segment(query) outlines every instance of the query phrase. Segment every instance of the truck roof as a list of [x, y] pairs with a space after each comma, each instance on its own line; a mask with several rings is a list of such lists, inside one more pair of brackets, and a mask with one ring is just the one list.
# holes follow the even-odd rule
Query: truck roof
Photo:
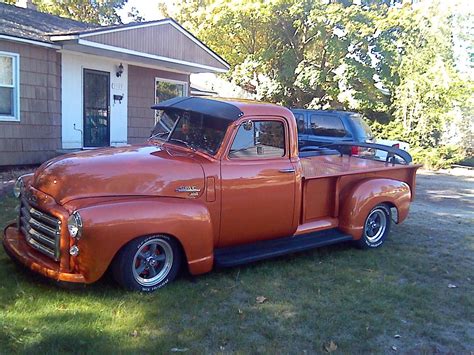
[[266, 116], [270, 115], [286, 117], [292, 117], [291, 111], [284, 107], [269, 103], [265, 103], [253, 100], [230, 98], [221, 98], [217, 97], [213, 98], [189, 97], [177, 97], [152, 106], [151, 108], [160, 110], [175, 109], [194, 112], [234, 121], [245, 115], [246, 116], [250, 115], [255, 116], [265, 115]]

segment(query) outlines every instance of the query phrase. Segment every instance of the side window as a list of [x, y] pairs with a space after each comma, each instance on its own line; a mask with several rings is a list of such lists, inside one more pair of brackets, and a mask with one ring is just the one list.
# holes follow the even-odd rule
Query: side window
[[297, 130], [299, 134], [301, 134], [305, 133], [305, 127], [304, 114], [300, 113], [294, 113], [297, 125]]
[[342, 137], [346, 135], [346, 131], [345, 130], [342, 122], [339, 118], [335, 116], [325, 115], [311, 115], [310, 120], [310, 124], [311, 130], [313, 135], [324, 136], [338, 137]]
[[240, 125], [229, 153], [229, 158], [234, 159], [261, 159], [283, 157], [285, 154], [285, 133], [284, 124], [279, 121], [246, 121]]
[[19, 113], [20, 115], [19, 102], [19, 55], [14, 53], [0, 52], [0, 121], [20, 121]]

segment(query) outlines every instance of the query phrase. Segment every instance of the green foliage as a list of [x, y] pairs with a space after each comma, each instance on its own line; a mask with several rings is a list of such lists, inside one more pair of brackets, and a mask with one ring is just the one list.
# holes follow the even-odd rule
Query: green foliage
[[120, 24], [121, 20], [117, 12], [120, 9], [126, 4], [127, 0], [59, 0], [55, 1], [49, 0], [35, 0], [34, 2], [40, 11], [47, 12], [56, 15], [73, 19], [78, 21], [96, 24], [107, 25]]
[[[409, 2], [389, 0], [364, 0], [361, 5], [355, 5], [353, 1], [274, 0], [270, 1], [246, 0], [188, 0], [178, 5], [175, 17], [232, 65], [228, 78], [244, 88], [254, 92], [259, 99], [296, 107], [343, 109], [361, 112], [372, 121], [379, 137], [405, 140], [413, 147], [427, 148], [427, 155], [443, 143], [443, 137], [452, 123], [457, 112], [462, 112], [462, 123], [474, 115], [472, 102], [473, 82], [459, 74], [456, 68], [453, 53], [454, 28], [462, 29], [472, 21], [472, 14], [453, 13], [455, 1], [450, 4], [435, 1], [414, 8]], [[441, 151], [435, 154], [442, 158], [447, 156]], [[467, 39], [466, 33], [457, 31]], [[468, 131], [471, 126], [464, 124]]]
[[424, 168], [436, 170], [446, 168], [450, 168], [451, 165], [459, 162], [463, 160], [465, 156], [464, 151], [458, 147], [454, 146], [446, 145], [445, 146], [422, 148], [418, 146], [413, 148], [410, 152], [413, 158], [414, 163], [423, 164]]
[[[232, 68], [228, 75], [236, 83], [247, 89], [251, 88], [261, 99], [279, 103], [289, 106], [333, 107], [346, 108], [347, 104], [338, 97], [342, 90], [354, 90], [362, 107], [374, 109], [383, 107], [383, 96], [376, 87], [374, 77], [375, 69], [369, 54], [370, 40], [373, 35], [374, 14], [358, 6], [349, 6], [339, 3], [325, 4], [319, 1], [301, 0], [249, 1], [221, 0], [219, 1], [189, 1], [182, 3], [174, 16], [185, 26], [197, 34], [203, 41], [220, 54], [231, 64]], [[342, 80], [344, 88], [339, 87]]]

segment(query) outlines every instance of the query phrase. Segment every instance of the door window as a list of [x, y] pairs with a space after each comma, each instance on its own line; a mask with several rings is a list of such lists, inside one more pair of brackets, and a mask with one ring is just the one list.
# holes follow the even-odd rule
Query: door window
[[110, 80], [108, 72], [84, 69], [84, 147], [100, 147], [110, 145], [109, 108], [109, 93], [110, 87], [109, 82]]
[[229, 153], [229, 158], [234, 159], [261, 159], [276, 158], [285, 156], [285, 131], [283, 122], [279, 121], [247, 121], [241, 124], [235, 137]]
[[342, 122], [339, 117], [328, 115], [311, 115], [310, 120], [310, 124], [312, 135], [323, 136], [338, 137], [342, 137], [346, 135], [346, 131]]

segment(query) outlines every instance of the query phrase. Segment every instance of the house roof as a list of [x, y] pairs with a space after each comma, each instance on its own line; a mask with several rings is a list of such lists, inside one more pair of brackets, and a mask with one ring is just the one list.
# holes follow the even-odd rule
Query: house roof
[[169, 18], [156, 21], [133, 23], [123, 25], [103, 26], [81, 22], [41, 12], [31, 9], [0, 3], [0, 39], [14, 40], [26, 42], [40, 42], [47, 46], [90, 54], [109, 57], [119, 60], [127, 60], [190, 73], [209, 72], [226, 72], [230, 67], [227, 62], [174, 20]]
[[50, 33], [60, 33], [74, 31], [82, 31], [89, 30], [99, 27], [96, 25], [77, 21], [41, 12], [31, 9], [0, 3], [0, 34], [43, 42], [49, 43], [53, 43], [50, 39]]

